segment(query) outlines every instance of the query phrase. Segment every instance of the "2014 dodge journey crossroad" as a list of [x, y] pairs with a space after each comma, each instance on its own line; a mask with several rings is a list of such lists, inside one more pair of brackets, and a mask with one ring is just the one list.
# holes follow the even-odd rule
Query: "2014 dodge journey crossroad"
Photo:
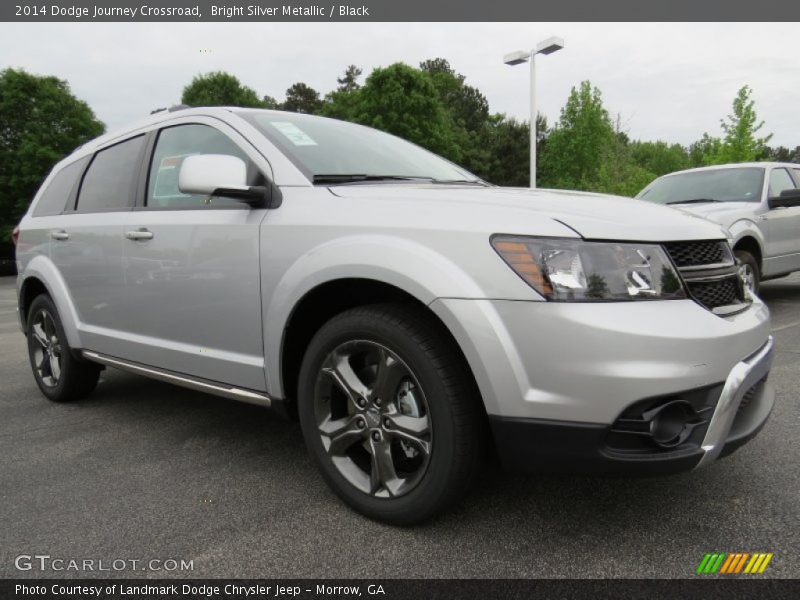
[[508, 469], [661, 475], [706, 465], [755, 436], [773, 407], [774, 393], [767, 380], [773, 352], [767, 307], [744, 287], [724, 230], [709, 221], [645, 202], [593, 194], [493, 187], [449, 162], [396, 137], [361, 126], [307, 115], [235, 108], [184, 108], [162, 112], [124, 131], [100, 137], [75, 151], [52, 170], [19, 226], [17, 252], [19, 313], [36, 382], [45, 396], [58, 402], [78, 399], [94, 390], [104, 365], [272, 408], [299, 419], [307, 446], [326, 481], [342, 499], [361, 513], [392, 523], [420, 522], [463, 495], [485, 456], [494, 449]]

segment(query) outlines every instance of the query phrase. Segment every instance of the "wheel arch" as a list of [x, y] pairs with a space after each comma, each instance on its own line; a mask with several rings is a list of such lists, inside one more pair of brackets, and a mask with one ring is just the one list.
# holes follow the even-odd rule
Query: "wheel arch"
[[[276, 398], [289, 398], [284, 379], [284, 363], [291, 362], [294, 355], [290, 354], [287, 362], [283, 354], [288, 330], [297, 331], [297, 315], [310, 315], [298, 310], [310, 305], [318, 308], [316, 315], [323, 315], [329, 319], [334, 315], [333, 309], [344, 310], [355, 306], [388, 301], [414, 302], [428, 310], [429, 305], [439, 297], [481, 298], [486, 295], [477, 282], [462, 267], [431, 247], [417, 241], [386, 234], [360, 234], [337, 238], [306, 248], [287, 268], [271, 259], [271, 245], [264, 249], [262, 281], [275, 281], [275, 286], [263, 290], [262, 311], [267, 393]], [[322, 316], [314, 316], [314, 324], [321, 325]], [[326, 303], [316, 300], [326, 296]]]
[[20, 323], [25, 331], [27, 317], [27, 313], [33, 300], [41, 293], [47, 293], [55, 304], [63, 328], [69, 345], [74, 349], [82, 347], [78, 329], [79, 318], [65, 283], [59, 271], [48, 257], [41, 255], [33, 258], [26, 266], [18, 281], [18, 304]]
[[728, 229], [734, 241], [732, 245], [734, 251], [739, 250], [743, 250], [752, 254], [758, 263], [759, 269], [763, 269], [763, 261], [765, 240], [762, 233], [759, 229], [755, 222], [749, 219], [739, 219], [730, 225]]
[[763, 273], [763, 253], [762, 248], [758, 240], [753, 235], [746, 235], [737, 240], [733, 247], [734, 251], [742, 250], [751, 254], [755, 259], [759, 268]]
[[472, 368], [456, 338], [439, 316], [424, 302], [409, 292], [387, 282], [374, 279], [353, 277], [329, 280], [316, 286], [304, 294], [294, 306], [286, 322], [283, 332], [280, 348], [280, 385], [281, 395], [291, 406], [296, 399], [299, 372], [306, 348], [313, 337], [320, 328], [333, 317], [349, 309], [373, 304], [392, 303], [410, 305], [426, 312], [439, 324], [458, 353], [470, 375], [470, 383], [477, 392], [478, 388]]

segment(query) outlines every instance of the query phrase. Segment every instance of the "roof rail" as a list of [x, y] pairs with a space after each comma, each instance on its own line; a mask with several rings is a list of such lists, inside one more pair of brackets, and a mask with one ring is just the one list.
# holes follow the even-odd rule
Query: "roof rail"
[[164, 107], [155, 109], [150, 112], [150, 116], [151, 115], [166, 111], [169, 112], [174, 112], [185, 109], [192, 108], [188, 105], [184, 104], [178, 104], [172, 106], [168, 108]]

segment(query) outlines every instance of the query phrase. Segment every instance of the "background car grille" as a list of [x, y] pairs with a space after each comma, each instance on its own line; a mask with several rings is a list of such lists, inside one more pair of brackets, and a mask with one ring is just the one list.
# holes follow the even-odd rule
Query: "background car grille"
[[727, 243], [723, 241], [697, 241], [695, 242], [676, 242], [668, 243], [664, 245], [671, 257], [677, 267], [708, 265], [725, 263], [729, 259], [730, 253], [727, 247]]
[[744, 291], [734, 257], [727, 242], [718, 240], [703, 241], [667, 242], [664, 246], [681, 274], [692, 297], [699, 303], [710, 310], [720, 307], [740, 304], [745, 301]]

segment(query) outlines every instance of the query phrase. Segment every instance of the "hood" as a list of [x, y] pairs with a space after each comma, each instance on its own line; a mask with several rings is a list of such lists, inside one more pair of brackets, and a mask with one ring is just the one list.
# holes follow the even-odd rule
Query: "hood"
[[759, 203], [755, 202], [725, 202], [715, 203], [704, 203], [681, 205], [672, 205], [672, 208], [677, 209], [687, 214], [698, 216], [708, 219], [727, 227], [733, 222], [742, 218], [753, 218], [753, 213], [759, 208]]
[[342, 198], [384, 200], [392, 204], [401, 202], [407, 205], [419, 204], [427, 219], [436, 218], [444, 223], [459, 219], [458, 215], [468, 211], [470, 220], [480, 219], [488, 232], [525, 235], [547, 235], [536, 228], [544, 220], [550, 221], [545, 229], [552, 231], [553, 222], [559, 222], [586, 239], [642, 241], [660, 241], [706, 239], [726, 239], [726, 233], [720, 226], [702, 218], [667, 207], [629, 198], [598, 194], [555, 190], [492, 187], [398, 184], [355, 184], [329, 187], [331, 193]]

